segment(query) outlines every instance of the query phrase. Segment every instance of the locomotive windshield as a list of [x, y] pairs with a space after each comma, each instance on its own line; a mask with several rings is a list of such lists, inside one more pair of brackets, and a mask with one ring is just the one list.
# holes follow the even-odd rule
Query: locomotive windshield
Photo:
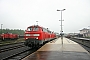
[[33, 30], [34, 31], [39, 31], [39, 28], [38, 27], [34, 27]]
[[39, 31], [39, 28], [37, 27], [28, 27], [27, 31]]
[[30, 27], [26, 30], [28, 31], [32, 31], [32, 27]]

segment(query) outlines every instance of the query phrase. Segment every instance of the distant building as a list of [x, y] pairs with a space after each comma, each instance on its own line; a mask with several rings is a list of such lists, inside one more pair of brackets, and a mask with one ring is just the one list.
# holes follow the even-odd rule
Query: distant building
[[85, 37], [90, 37], [90, 29], [84, 28], [81, 30], [80, 29], [80, 34], [84, 35], [82, 36]]

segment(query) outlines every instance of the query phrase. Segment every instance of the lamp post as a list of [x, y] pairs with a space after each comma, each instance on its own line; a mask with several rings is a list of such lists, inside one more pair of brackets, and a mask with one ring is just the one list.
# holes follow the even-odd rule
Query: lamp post
[[63, 36], [62, 31], [63, 33], [62, 26], [62, 20], [63, 22], [62, 17], [62, 11], [66, 10], [67, 9], [58, 10], [57, 8], [57, 11], [61, 11], [61, 20], [58, 21], [61, 21], [61, 34], [62, 46], [63, 44]]
[[1, 35], [2, 33], [2, 25], [4, 24], [1, 24]]

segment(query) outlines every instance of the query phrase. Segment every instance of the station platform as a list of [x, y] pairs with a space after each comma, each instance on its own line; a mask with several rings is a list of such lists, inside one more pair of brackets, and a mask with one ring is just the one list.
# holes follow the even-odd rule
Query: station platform
[[40, 49], [33, 53], [21, 60], [90, 60], [90, 53], [87, 51], [81, 46], [77, 43], [73, 41], [66, 38], [63, 38], [63, 45], [62, 42], [61, 38], [57, 38], [59, 39], [56, 39], [46, 44], [40, 48]]

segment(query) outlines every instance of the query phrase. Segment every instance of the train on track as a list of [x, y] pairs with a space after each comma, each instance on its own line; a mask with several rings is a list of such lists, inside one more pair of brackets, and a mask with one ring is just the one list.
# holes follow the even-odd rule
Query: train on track
[[50, 30], [47, 29], [49, 28], [45, 28], [38, 25], [34, 25], [27, 27], [27, 30], [25, 32], [24, 39], [25, 37], [25, 45], [30, 47], [34, 47], [39, 46], [45, 43], [46, 42], [52, 40], [50, 39], [55, 39], [56, 38], [56, 34], [55, 33], [50, 31]]
[[10, 33], [6, 32], [8, 33], [4, 33], [0, 34], [0, 39], [2, 40], [6, 40], [17, 39], [19, 38], [19, 35], [18, 34], [14, 34]]

